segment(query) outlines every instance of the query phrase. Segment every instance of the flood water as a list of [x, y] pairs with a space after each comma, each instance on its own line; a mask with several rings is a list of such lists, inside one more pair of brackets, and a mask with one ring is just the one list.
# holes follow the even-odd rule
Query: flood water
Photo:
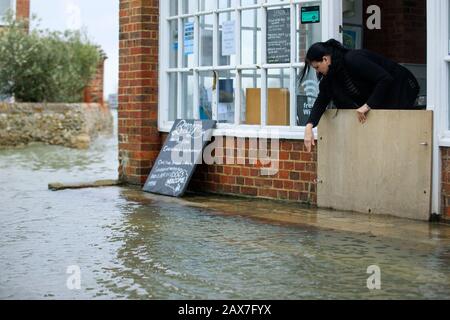
[[[180, 200], [145, 194], [134, 188], [113, 187], [52, 192], [47, 187], [50, 182], [82, 182], [117, 178], [117, 142], [114, 136], [99, 138], [89, 150], [74, 150], [55, 146], [35, 145], [17, 149], [0, 150], [0, 299], [285, 299], [450, 299], [450, 227], [390, 218], [378, 219], [349, 214], [306, 209], [298, 205], [256, 200], [245, 200], [225, 197], [190, 195]], [[367, 267], [377, 265], [381, 270], [381, 290], [370, 291], [367, 287]], [[73, 265], [81, 271], [80, 289], [73, 288], [67, 283], [72, 274], [67, 272]]]

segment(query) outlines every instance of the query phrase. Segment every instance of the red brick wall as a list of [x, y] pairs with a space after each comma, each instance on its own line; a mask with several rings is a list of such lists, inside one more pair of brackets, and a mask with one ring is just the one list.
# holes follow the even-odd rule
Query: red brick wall
[[445, 220], [450, 221], [450, 148], [441, 148], [442, 166], [442, 194], [441, 192], [442, 198], [442, 213]]
[[98, 64], [97, 71], [94, 77], [84, 91], [84, 103], [97, 103], [104, 104], [104, 97], [103, 99], [104, 92], [104, 67], [105, 59], [102, 58]]
[[[316, 187], [317, 171], [317, 154], [315, 151], [311, 153], [307, 153], [304, 148], [303, 141], [295, 140], [281, 140], [279, 144], [280, 148], [278, 167], [278, 174], [271, 176], [266, 176], [261, 174], [262, 165], [254, 165], [249, 163], [249, 139], [245, 140], [245, 165], [239, 164], [227, 164], [225, 159], [226, 151], [225, 146], [221, 152], [223, 156], [223, 165], [199, 165], [188, 188], [191, 191], [254, 197], [270, 199], [285, 200], [300, 202], [317, 205], [317, 191]], [[235, 146], [233, 154], [237, 155], [237, 149]], [[163, 134], [163, 139], [167, 138], [167, 134]], [[237, 146], [236, 138], [233, 145]], [[270, 139], [268, 145], [268, 150], [270, 147]]]
[[29, 19], [30, 15], [30, 0], [16, 0], [16, 17], [18, 18], [22, 18]]
[[160, 135], [157, 126], [158, 92], [158, 48], [159, 14], [159, 0], [120, 0], [119, 63], [119, 110], [118, 114], [119, 128], [119, 176], [122, 181], [132, 184], [143, 184], [159, 152], [161, 145]]
[[370, 30], [365, 27], [364, 34], [364, 48], [380, 53], [398, 62], [405, 63], [409, 63], [426, 64], [426, 0], [364, 0], [364, 22], [370, 17], [366, 13], [367, 7], [371, 5], [378, 5], [381, 9], [381, 30]]
[[[215, 165], [209, 166], [203, 165], [197, 170], [189, 187], [190, 190], [197, 191], [272, 199], [287, 200], [312, 204], [317, 204], [316, 180], [317, 176], [317, 155], [315, 152], [311, 153], [306, 152], [303, 145], [303, 141], [282, 140], [280, 143], [280, 150], [279, 169], [277, 174], [273, 176], [267, 176], [261, 175], [261, 167], [257, 165], [250, 165], [248, 160], [246, 161], [246, 165]], [[246, 143], [246, 160], [248, 158], [249, 148], [249, 142], [247, 138]], [[224, 150], [221, 154], [225, 154]]]
[[[30, 0], [16, 0], [16, 18], [19, 19], [23, 19], [28, 20], [30, 17]], [[26, 26], [27, 32], [29, 29], [29, 24], [27, 21]]]
[[[128, 183], [142, 185], [145, 181], [161, 148], [161, 141], [167, 134], [160, 135], [157, 129], [158, 89], [158, 46], [159, 0], [120, 0], [119, 125], [119, 175], [121, 180]], [[275, 199], [280, 199], [317, 204], [317, 191], [315, 181], [317, 174], [317, 154], [304, 152], [303, 141], [281, 140], [279, 171], [275, 176], [261, 176], [260, 167], [253, 165], [226, 165], [199, 166], [189, 187], [190, 190]], [[407, 62], [424, 63], [426, 47], [425, 42], [424, 14], [425, 0], [376, 0], [372, 1], [366, 0], [366, 4], [379, 4], [382, 8], [382, 31], [367, 31], [365, 37], [365, 47], [383, 53], [398, 61]], [[450, 219], [450, 149], [443, 149], [443, 198], [446, 217]], [[246, 150], [248, 154], [248, 141]]]

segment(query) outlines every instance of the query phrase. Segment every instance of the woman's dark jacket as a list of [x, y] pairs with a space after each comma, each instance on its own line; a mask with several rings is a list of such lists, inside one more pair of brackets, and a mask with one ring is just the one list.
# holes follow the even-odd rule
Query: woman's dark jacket
[[357, 109], [367, 103], [370, 108], [377, 109], [412, 109], [420, 89], [418, 82], [412, 73], [404, 67], [380, 55], [370, 51], [362, 49], [349, 51], [345, 54], [342, 63], [337, 67], [331, 64], [328, 74], [322, 78], [319, 86], [320, 92], [312, 109], [311, 114], [307, 123], [312, 123], [315, 128], [318, 124], [322, 115], [331, 101], [333, 101], [337, 109]]

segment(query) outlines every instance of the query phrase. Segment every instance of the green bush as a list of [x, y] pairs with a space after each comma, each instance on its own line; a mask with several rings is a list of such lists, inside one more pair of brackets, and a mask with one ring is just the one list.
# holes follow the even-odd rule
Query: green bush
[[26, 21], [17, 21], [9, 14], [6, 19], [6, 26], [0, 32], [0, 95], [13, 96], [17, 102], [63, 102], [68, 103], [81, 102], [83, 97], [83, 91], [95, 74], [100, 58], [98, 47], [89, 42], [85, 33], [78, 31], [52, 32], [35, 28], [31, 32], [26, 32]]

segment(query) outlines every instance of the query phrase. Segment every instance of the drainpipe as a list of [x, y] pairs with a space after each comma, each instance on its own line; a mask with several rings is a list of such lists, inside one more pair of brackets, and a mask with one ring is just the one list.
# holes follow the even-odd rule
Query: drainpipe
[[448, 39], [448, 23], [446, 15], [448, 14], [448, 0], [434, 0], [432, 1], [427, 1], [427, 82], [428, 110], [434, 111], [433, 124], [434, 131], [433, 152], [432, 191], [431, 211], [432, 217], [438, 217], [442, 215], [442, 195], [441, 191], [442, 179], [442, 164], [440, 148], [440, 141], [442, 134], [449, 129], [448, 112], [448, 98], [445, 96], [448, 91], [446, 87], [448, 79], [448, 73], [446, 64], [444, 58], [448, 52], [448, 40], [444, 41], [443, 38]]

